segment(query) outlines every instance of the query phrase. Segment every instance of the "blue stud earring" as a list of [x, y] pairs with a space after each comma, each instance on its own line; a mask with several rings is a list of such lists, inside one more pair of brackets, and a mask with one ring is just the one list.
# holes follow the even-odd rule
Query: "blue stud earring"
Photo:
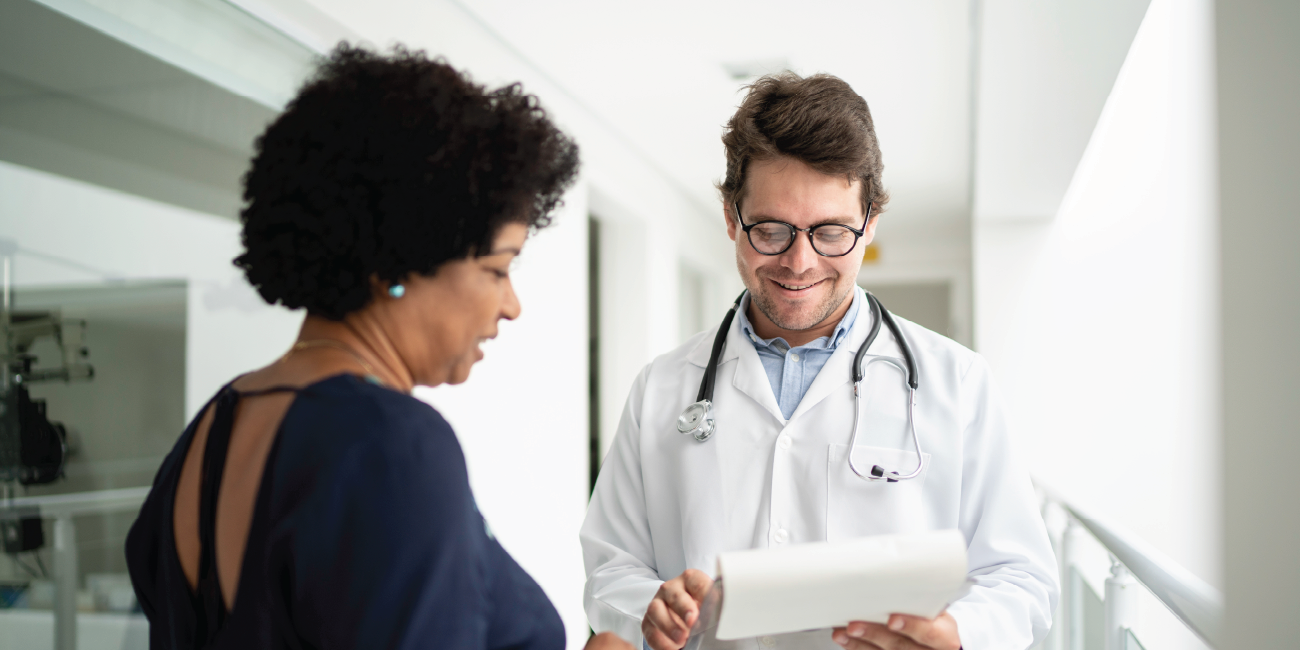
[[389, 295], [394, 298], [400, 298], [404, 296], [405, 292], [405, 287], [400, 284], [395, 284], [390, 286], [388, 290]]

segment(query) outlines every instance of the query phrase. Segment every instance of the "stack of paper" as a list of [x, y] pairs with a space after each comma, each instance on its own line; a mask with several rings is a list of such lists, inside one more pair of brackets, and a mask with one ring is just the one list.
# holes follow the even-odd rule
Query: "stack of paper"
[[707, 631], [719, 641], [847, 625], [851, 621], [885, 622], [893, 612], [933, 618], [964, 591], [967, 572], [966, 542], [959, 530], [877, 536], [842, 542], [821, 542], [776, 549], [740, 551], [720, 554], [717, 572], [726, 592], [712, 595], [711, 602], [720, 602], [716, 631]]

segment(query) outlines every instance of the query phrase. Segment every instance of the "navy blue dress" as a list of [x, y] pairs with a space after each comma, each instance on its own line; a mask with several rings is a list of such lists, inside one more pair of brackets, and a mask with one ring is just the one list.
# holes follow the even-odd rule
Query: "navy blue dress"
[[233, 608], [226, 612], [216, 581], [212, 547], [216, 492], [233, 414], [241, 394], [227, 386], [214, 400], [217, 406], [205, 454], [200, 514], [201, 562], [199, 588], [191, 591], [180, 564], [173, 537], [172, 506], [181, 468], [202, 413], [188, 427], [164, 462], [126, 542], [127, 562], [141, 607], [150, 621], [151, 648], [474, 648], [563, 649], [565, 637], [561, 619], [540, 588], [492, 537], [472, 498], [461, 448], [449, 424], [431, 407], [415, 399], [343, 374], [298, 390], [268, 455], [254, 510]]

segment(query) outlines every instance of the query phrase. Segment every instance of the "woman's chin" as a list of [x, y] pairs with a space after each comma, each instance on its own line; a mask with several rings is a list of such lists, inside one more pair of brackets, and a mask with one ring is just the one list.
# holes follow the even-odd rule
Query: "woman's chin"
[[476, 354], [471, 359], [465, 359], [455, 365], [448, 374], [447, 384], [461, 384], [468, 380], [474, 365], [483, 358], [482, 352], [476, 350]]

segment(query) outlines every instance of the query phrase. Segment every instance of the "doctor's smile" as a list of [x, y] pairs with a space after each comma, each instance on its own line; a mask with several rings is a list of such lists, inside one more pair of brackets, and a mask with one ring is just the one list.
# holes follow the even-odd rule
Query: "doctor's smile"
[[794, 285], [782, 283], [773, 280], [774, 283], [786, 290], [793, 292], [802, 292], [820, 283], [821, 282], [802, 285]]

